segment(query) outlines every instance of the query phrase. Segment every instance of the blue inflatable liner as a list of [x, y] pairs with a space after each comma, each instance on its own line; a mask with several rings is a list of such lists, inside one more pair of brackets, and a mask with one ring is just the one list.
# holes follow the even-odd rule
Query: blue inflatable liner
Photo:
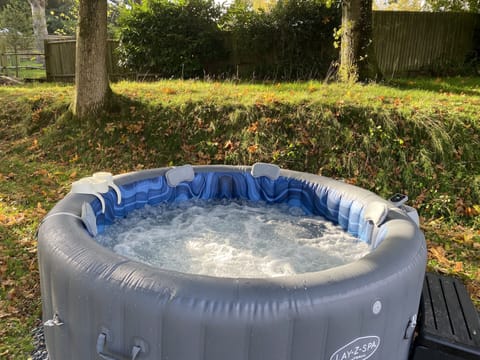
[[269, 204], [276, 203], [286, 203], [293, 207], [301, 208], [305, 214], [322, 216], [336, 224], [340, 225], [343, 229], [367, 242], [367, 233], [362, 231], [362, 225], [368, 225], [365, 221], [361, 222], [364, 208], [361, 203], [334, 190], [320, 184], [284, 177], [273, 180], [265, 177], [254, 178], [249, 172], [240, 173], [230, 172], [210, 172], [206, 173], [197, 173], [192, 182], [183, 182], [174, 187], [169, 186], [165, 176], [160, 176], [131, 183], [120, 186], [123, 201], [118, 205], [115, 192], [111, 190], [104, 196], [106, 203], [106, 210], [103, 214], [98, 200], [92, 203], [97, 219], [97, 224], [99, 232], [103, 231], [105, 225], [111, 225], [115, 218], [123, 217], [133, 210], [141, 208], [147, 204], [152, 206], [167, 202], [171, 203], [197, 199], [207, 200], [212, 199], [234, 199], [256, 201], [262, 201]]

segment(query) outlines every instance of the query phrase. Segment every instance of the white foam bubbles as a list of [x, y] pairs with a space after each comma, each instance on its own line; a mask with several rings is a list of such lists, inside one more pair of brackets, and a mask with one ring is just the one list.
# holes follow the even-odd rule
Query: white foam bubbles
[[189, 201], [176, 204], [163, 204], [154, 207], [150, 206], [132, 212], [125, 218], [116, 220], [115, 224], [106, 228], [105, 232], [96, 238], [99, 243], [126, 257], [154, 266], [175, 271], [222, 277], [272, 277], [318, 271], [337, 266], [357, 260], [370, 252], [369, 246], [350, 235], [337, 226], [319, 216], [305, 216], [300, 209], [281, 204], [272, 205], [242, 201]]

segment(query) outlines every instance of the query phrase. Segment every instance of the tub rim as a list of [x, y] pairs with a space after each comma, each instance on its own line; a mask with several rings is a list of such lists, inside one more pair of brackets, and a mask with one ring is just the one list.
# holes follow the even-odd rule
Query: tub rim
[[[196, 299], [222, 299], [222, 301], [239, 301], [255, 297], [255, 301], [269, 303], [281, 300], [294, 295], [308, 301], [320, 297], [324, 300], [333, 297], [352, 296], [378, 283], [392, 280], [400, 274], [426, 260], [426, 248], [424, 235], [413, 221], [403, 212], [384, 199], [365, 189], [323, 176], [289, 170], [281, 170], [280, 175], [314, 183], [319, 181], [343, 192], [352, 191], [357, 199], [363, 202], [378, 201], [387, 204], [389, 211], [389, 218], [382, 226], [387, 233], [384, 240], [376, 249], [359, 260], [343, 265], [316, 272], [268, 278], [245, 278], [223, 277], [183, 273], [159, 268], [135, 261], [113, 252], [95, 241], [85, 229], [81, 220], [71, 216], [50, 216], [56, 213], [65, 212], [80, 217], [82, 203], [94, 201], [93, 195], [69, 194], [50, 211], [38, 231], [39, 260], [45, 257], [78, 271], [85, 276], [94, 278], [101, 282], [119, 284], [122, 288], [161, 294], [171, 298]], [[165, 174], [171, 167], [132, 172], [114, 176], [116, 183], [120, 185]], [[194, 166], [195, 172], [226, 171], [240, 172], [251, 171], [251, 166], [205, 165]]]

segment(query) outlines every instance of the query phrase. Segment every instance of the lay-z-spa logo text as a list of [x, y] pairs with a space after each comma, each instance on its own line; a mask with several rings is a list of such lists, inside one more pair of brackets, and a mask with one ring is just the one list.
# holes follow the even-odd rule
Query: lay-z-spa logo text
[[371, 357], [376, 351], [379, 347], [380, 343], [380, 338], [377, 336], [366, 336], [364, 337], [360, 337], [350, 342], [339, 349], [330, 357], [330, 360], [365, 360]]

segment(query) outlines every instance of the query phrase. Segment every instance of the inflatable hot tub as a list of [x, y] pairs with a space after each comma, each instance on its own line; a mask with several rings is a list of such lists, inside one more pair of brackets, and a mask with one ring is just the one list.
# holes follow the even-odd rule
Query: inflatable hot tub
[[[51, 360], [126, 359], [191, 360], [407, 360], [414, 330], [426, 264], [426, 247], [423, 234], [405, 210], [366, 190], [321, 176], [285, 170], [265, 163], [252, 166], [189, 166], [148, 170], [112, 177], [103, 173], [73, 184], [72, 191], [50, 211], [39, 228], [38, 249], [43, 311], [47, 348]], [[245, 199], [270, 203], [288, 203], [309, 213], [322, 216], [372, 246], [372, 251], [359, 260], [323, 271], [271, 278], [225, 278], [183, 273], [157, 268], [134, 261], [117, 254], [96, 242], [94, 236], [119, 217], [148, 204], [183, 201], [190, 199]]]

